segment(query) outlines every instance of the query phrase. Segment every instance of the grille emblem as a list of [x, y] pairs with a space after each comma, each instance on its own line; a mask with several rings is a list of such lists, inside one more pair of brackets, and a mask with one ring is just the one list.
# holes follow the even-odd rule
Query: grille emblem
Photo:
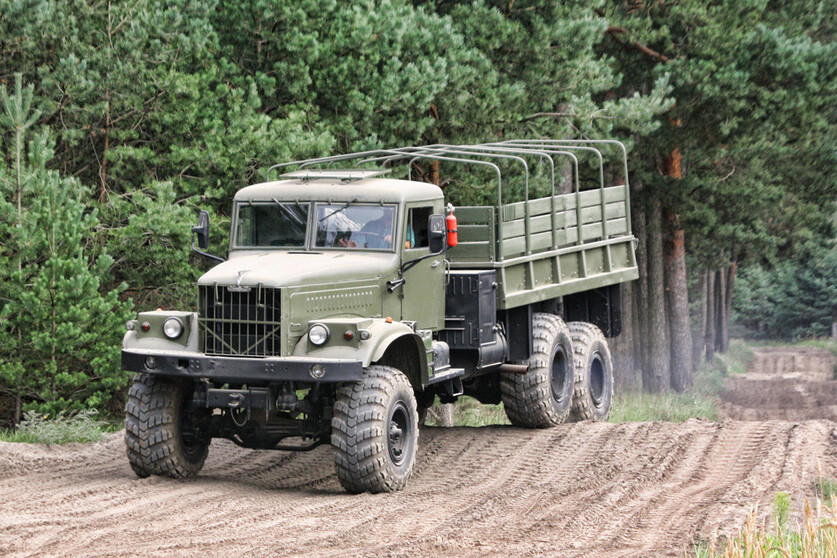
[[248, 286], [240, 286], [244, 275], [251, 270], [242, 270], [238, 272], [238, 277], [235, 286], [231, 286], [227, 287], [228, 291], [233, 292], [251, 292], [252, 288]]

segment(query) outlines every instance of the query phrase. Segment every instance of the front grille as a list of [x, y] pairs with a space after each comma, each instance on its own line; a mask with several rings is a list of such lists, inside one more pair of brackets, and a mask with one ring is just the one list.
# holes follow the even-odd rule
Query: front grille
[[233, 287], [233, 292], [226, 286], [199, 286], [199, 333], [202, 350], [205, 354], [235, 356], [272, 356], [281, 354], [281, 314], [280, 310], [281, 290], [254, 286], [248, 290]]

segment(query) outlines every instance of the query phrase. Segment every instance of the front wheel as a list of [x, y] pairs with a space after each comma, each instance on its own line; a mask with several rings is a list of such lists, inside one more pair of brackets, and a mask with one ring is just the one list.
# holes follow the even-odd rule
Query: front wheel
[[201, 432], [200, 411], [192, 408], [193, 383], [166, 377], [146, 374], [137, 374], [129, 391], [125, 419], [127, 453], [131, 467], [139, 477], [144, 478], [153, 474], [175, 478], [188, 478], [197, 475], [204, 465], [211, 439]]
[[347, 491], [353, 493], [369, 492], [373, 493], [392, 492], [403, 488], [412, 474], [418, 440], [418, 415], [416, 401], [411, 384], [402, 372], [392, 367], [376, 365], [365, 368], [362, 381], [338, 387], [333, 413], [331, 442], [333, 446], [338, 479]]

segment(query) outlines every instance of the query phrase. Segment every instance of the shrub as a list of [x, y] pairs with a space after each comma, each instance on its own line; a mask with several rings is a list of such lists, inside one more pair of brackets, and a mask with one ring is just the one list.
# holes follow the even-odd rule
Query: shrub
[[61, 444], [75, 442], [88, 442], [101, 440], [105, 434], [104, 430], [105, 422], [96, 420], [97, 410], [87, 410], [66, 414], [62, 412], [52, 418], [31, 409], [24, 414], [24, 419], [13, 433], [5, 436], [6, 441], [17, 442], [55, 444]]

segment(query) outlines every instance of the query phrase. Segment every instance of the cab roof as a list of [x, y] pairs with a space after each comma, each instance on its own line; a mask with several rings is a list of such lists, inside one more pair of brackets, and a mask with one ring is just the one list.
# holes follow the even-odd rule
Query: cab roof
[[237, 192], [234, 201], [270, 201], [273, 197], [279, 200], [334, 201], [385, 202], [395, 203], [441, 199], [443, 195], [439, 187], [429, 183], [387, 178], [368, 177], [359, 179], [319, 178], [312, 179], [298, 178], [261, 183], [243, 188]]

